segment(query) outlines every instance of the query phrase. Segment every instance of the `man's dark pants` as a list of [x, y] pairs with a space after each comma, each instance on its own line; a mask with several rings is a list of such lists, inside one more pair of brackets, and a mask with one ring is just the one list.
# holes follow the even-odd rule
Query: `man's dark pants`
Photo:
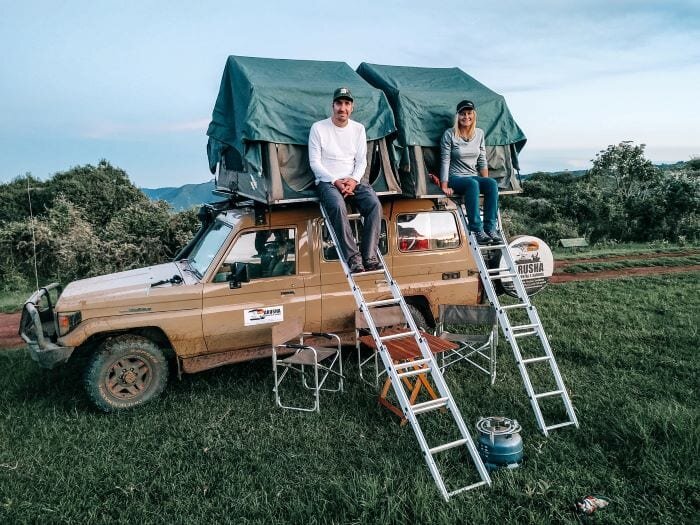
[[358, 183], [354, 191], [355, 195], [347, 197], [356, 207], [364, 219], [362, 238], [359, 253], [354, 239], [347, 215], [345, 199], [337, 188], [333, 184], [326, 182], [319, 182], [316, 187], [317, 193], [329, 216], [330, 220], [340, 244], [340, 251], [348, 264], [359, 262], [357, 258], [361, 255], [362, 260], [366, 263], [376, 261], [376, 252], [378, 244], [381, 226], [381, 205], [377, 196], [372, 187], [364, 183]]

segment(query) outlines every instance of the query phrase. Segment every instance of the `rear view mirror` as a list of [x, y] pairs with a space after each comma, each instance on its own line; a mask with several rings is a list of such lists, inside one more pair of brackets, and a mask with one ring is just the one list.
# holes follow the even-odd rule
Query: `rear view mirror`
[[241, 287], [241, 283], [245, 283], [249, 282], [248, 267], [248, 263], [236, 262], [233, 265], [232, 271], [229, 278], [229, 289], [236, 289]]

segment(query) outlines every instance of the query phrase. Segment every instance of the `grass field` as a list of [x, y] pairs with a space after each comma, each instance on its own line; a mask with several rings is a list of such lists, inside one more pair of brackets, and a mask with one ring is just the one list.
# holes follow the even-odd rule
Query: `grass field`
[[643, 258], [611, 261], [602, 261], [579, 263], [572, 263], [561, 270], [566, 273], [578, 273], [593, 272], [609, 270], [621, 270], [628, 268], [652, 267], [656, 266], [671, 267], [696, 265], [700, 264], [700, 254], [686, 256], [666, 257]]
[[584, 258], [603, 258], [613, 256], [632, 256], [637, 255], [686, 252], [692, 253], [696, 253], [700, 252], [700, 246], [694, 243], [690, 243], [681, 245], [677, 244], [669, 243], [665, 241], [657, 241], [648, 243], [625, 243], [621, 244], [607, 243], [600, 243], [589, 247], [573, 248], [564, 248], [560, 246], [552, 247], [555, 260], [564, 260]]
[[[172, 381], [161, 400], [137, 410], [119, 415], [103, 415], [90, 408], [80, 386], [80, 362], [52, 371], [39, 370], [23, 351], [0, 351], [0, 523], [457, 523], [576, 523], [581, 520], [570, 509], [577, 498], [590, 494], [606, 495], [612, 503], [594, 515], [595, 523], [700, 523], [700, 418], [698, 337], [700, 286], [697, 273], [606, 281], [578, 282], [548, 287], [535, 298], [581, 423], [581, 428], [555, 431], [548, 439], [539, 434], [509, 349], [501, 340], [498, 380], [489, 388], [486, 377], [466, 367], [452, 369], [446, 377], [466, 421], [472, 426], [480, 416], [504, 415], [521, 421], [526, 460], [520, 469], [495, 472], [491, 489], [476, 489], [444, 504], [421, 457], [413, 433], [376, 404], [376, 393], [358, 381], [350, 351], [346, 360], [349, 377], [345, 394], [323, 395], [321, 415], [285, 412], [273, 407], [271, 366], [268, 360], [227, 367]], [[448, 474], [458, 482], [473, 475], [471, 464], [460, 460], [450, 466]]]

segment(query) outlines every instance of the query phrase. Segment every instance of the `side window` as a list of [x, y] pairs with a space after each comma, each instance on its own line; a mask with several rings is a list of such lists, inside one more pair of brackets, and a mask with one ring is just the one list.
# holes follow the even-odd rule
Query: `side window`
[[[338, 255], [332, 239], [325, 224], [322, 229], [323, 245], [323, 256], [324, 260], [329, 261], [338, 260]], [[381, 228], [379, 242], [379, 248], [383, 256], [388, 252], [387, 229], [386, 221], [382, 219], [381, 224]], [[361, 238], [363, 225], [360, 219], [351, 219], [350, 223], [355, 241], [359, 245], [359, 241]]]
[[398, 215], [397, 219], [398, 237], [398, 247], [401, 252], [409, 252], [435, 250], [443, 250], [456, 248], [460, 245], [460, 241], [455, 217], [451, 212], [445, 211], [443, 212], [426, 212]]
[[295, 230], [291, 228], [261, 230], [247, 232], [241, 235], [235, 242], [214, 277], [214, 282], [224, 282], [228, 280], [234, 263], [239, 262], [248, 264], [248, 275], [250, 280], [296, 274], [296, 265]]

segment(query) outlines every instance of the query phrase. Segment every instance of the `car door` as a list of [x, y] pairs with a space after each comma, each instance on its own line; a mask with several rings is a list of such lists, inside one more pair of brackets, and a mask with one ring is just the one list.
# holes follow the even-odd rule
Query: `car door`
[[[330, 332], [341, 332], [354, 330], [354, 314], [357, 309], [357, 304], [338, 259], [338, 253], [325, 225], [320, 229], [321, 241], [321, 249], [319, 255], [319, 265], [321, 277], [322, 330]], [[356, 273], [353, 278], [363, 293], [365, 300], [370, 301], [391, 297], [391, 291], [383, 273], [374, 272], [365, 275]], [[379, 248], [391, 272], [392, 260], [388, 254], [387, 221], [383, 216], [381, 225]], [[355, 240], [359, 243], [362, 233], [362, 222], [358, 219], [351, 219], [350, 223]]]
[[[205, 340], [209, 353], [262, 346], [271, 343], [271, 325], [289, 319], [305, 320], [305, 304], [304, 281], [298, 270], [298, 248], [296, 228], [286, 227], [277, 229], [243, 230], [234, 240], [229, 251], [210, 281], [204, 285], [202, 321]], [[229, 285], [234, 263], [244, 263], [247, 268], [249, 281], [241, 283], [239, 288], [233, 288]]]

